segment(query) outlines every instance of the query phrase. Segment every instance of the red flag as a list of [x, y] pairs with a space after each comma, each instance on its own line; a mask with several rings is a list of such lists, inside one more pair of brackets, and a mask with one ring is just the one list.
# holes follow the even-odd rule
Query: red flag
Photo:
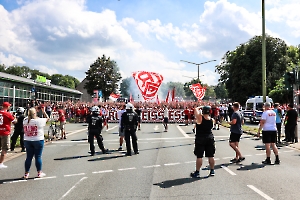
[[132, 94], [130, 94], [130, 97], [129, 102], [133, 102], [134, 100], [132, 96]]
[[160, 86], [163, 80], [163, 76], [159, 74], [154, 72], [138, 71], [132, 73], [134, 79], [137, 85], [140, 90], [143, 97], [145, 101], [153, 99], [157, 93], [158, 89]]
[[199, 84], [201, 83], [196, 83], [198, 84], [193, 84], [188, 87], [193, 91], [193, 92], [195, 96], [198, 100], [198, 101], [202, 100], [205, 95], [206, 88], [204, 88]]
[[159, 104], [160, 104], [160, 101], [158, 95], [157, 95], [156, 99], [156, 103]]
[[168, 91], [165, 102], [167, 102], [168, 104], [169, 100], [169, 95], [170, 91]]
[[171, 94], [172, 94], [171, 97], [171, 101], [173, 102], [175, 98], [175, 87], [174, 87]]

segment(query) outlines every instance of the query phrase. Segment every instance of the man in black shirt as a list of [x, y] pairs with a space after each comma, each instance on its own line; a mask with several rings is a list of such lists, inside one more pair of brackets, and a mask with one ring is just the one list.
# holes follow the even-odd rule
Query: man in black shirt
[[24, 139], [24, 135], [23, 122], [25, 117], [24, 115], [25, 109], [23, 107], [19, 107], [16, 111], [16, 119], [17, 120], [13, 121], [15, 127], [14, 128], [14, 132], [11, 138], [11, 145], [10, 147], [11, 151], [14, 151], [17, 140], [20, 135], [20, 143], [22, 150], [21, 148], [21, 152], [25, 152]]
[[102, 150], [103, 154], [107, 153], [108, 149], [105, 149], [103, 143], [103, 139], [101, 135], [101, 133], [103, 126], [103, 118], [99, 116], [100, 112], [100, 110], [98, 106], [93, 106], [91, 110], [93, 112], [87, 117], [86, 121], [88, 124], [88, 140], [90, 144], [90, 152], [92, 156], [95, 154], [94, 137], [96, 137], [99, 148]]
[[140, 129], [141, 119], [141, 113], [142, 111], [139, 107], [138, 105], [136, 109], [135, 110], [135, 111], [138, 117], [138, 130], [142, 130]]
[[135, 154], [139, 154], [138, 149], [136, 131], [138, 123], [138, 115], [134, 112], [133, 111], [133, 106], [131, 103], [127, 103], [126, 106], [126, 112], [123, 113], [121, 117], [121, 131], [125, 131], [125, 138], [127, 151], [126, 156], [131, 156], [131, 151], [130, 136], [132, 139], [132, 144]]
[[284, 125], [285, 123], [285, 139], [282, 141], [291, 142], [295, 142], [295, 128], [297, 124], [298, 114], [296, 110], [294, 109], [292, 104], [289, 104], [287, 108], [288, 111], [287, 112], [285, 116]]

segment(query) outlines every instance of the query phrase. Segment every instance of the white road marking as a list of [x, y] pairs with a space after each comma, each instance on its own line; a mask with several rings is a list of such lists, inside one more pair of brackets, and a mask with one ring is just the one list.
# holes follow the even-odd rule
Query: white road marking
[[59, 145], [62, 146], [73, 146], [71, 145]]
[[87, 128], [83, 128], [85, 129], [82, 129], [75, 131], [69, 133], [68, 131], [67, 135], [69, 136], [79, 132], [87, 131]]
[[28, 180], [16, 180], [18, 181], [5, 182], [3, 182], [3, 184], [12, 183], [25, 182]]
[[190, 138], [190, 136], [186, 134], [186, 132], [182, 130], [183, 129], [179, 126], [177, 126], [178, 130], [182, 133], [185, 138]]
[[247, 185], [248, 187], [257, 193], [264, 198], [268, 200], [273, 200], [273, 198], [269, 197], [269, 196], [258, 189], [254, 186], [252, 185]]
[[64, 175], [64, 177], [68, 177], [75, 176], [85, 175], [85, 173], [77, 173], [79, 174], [74, 174]]
[[123, 171], [137, 169], [134, 167], [130, 168], [123, 168], [117, 170], [122, 171]]
[[220, 158], [214, 158], [214, 160], [220, 160]]
[[69, 193], [79, 185], [82, 180], [83, 182], [83, 180], [88, 178], [89, 177], [84, 177], [82, 178], [73, 186], [58, 200], [61, 200], [66, 197]]
[[148, 142], [138, 142], [139, 144], [146, 143], [150, 143]]
[[262, 153], [260, 154], [254, 154], [257, 155], [266, 155], [266, 153]]
[[222, 166], [220, 166], [230, 174], [233, 175], [237, 175], [235, 173], [231, 171], [228, 167]]
[[143, 166], [143, 168], [153, 168], [160, 167], [160, 165], [153, 165], [149, 166]]
[[104, 171], [100, 171], [92, 172], [93, 173], [106, 173], [113, 172], [113, 170], [102, 170]]
[[242, 155], [245, 157], [249, 157], [253, 155], [251, 155]]
[[150, 142], [153, 143], [160, 143], [162, 141], [156, 141], [154, 142]]
[[40, 180], [49, 179], [53, 179], [57, 177], [55, 176], [51, 176], [53, 177], [46, 177], [38, 178], [34, 178], [34, 180]]
[[187, 161], [184, 163], [188, 164], [191, 163], [195, 163], [197, 161]]
[[110, 144], [120, 144], [118, 143], [107, 143]]
[[181, 164], [179, 162], [177, 163], [169, 163], [163, 164], [166, 166], [171, 166]]
[[155, 127], [153, 129], [156, 131], [159, 129], [157, 124], [156, 126], [155, 124]]
[[176, 141], [165, 141], [171, 143]]
[[221, 159], [228, 159], [233, 157], [224, 157]]
[[118, 125], [112, 127], [107, 129], [106, 131], [109, 131], [119, 126], [116, 126]]
[[286, 151], [282, 151], [287, 153], [288, 152], [294, 152], [294, 150], [288, 150]]

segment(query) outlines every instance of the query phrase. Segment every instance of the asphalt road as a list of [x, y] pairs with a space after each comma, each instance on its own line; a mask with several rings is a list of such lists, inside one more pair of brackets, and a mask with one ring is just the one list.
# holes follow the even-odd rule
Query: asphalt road
[[[248, 135], [243, 135], [240, 145], [242, 153], [247, 159], [239, 164], [232, 164], [228, 161], [235, 156], [228, 144], [229, 130], [223, 127], [219, 130], [214, 131], [217, 149], [215, 154], [216, 166], [216, 177], [208, 177], [207, 161], [206, 159], [200, 173], [201, 179], [190, 178], [189, 174], [195, 169], [195, 158], [193, 154], [194, 136], [191, 130], [192, 126], [183, 126], [176, 124], [171, 124], [168, 132], [163, 132], [163, 124], [142, 124], [142, 130], [137, 132], [140, 154], [129, 157], [124, 156], [125, 152], [115, 150], [119, 147], [118, 143], [117, 124], [109, 124], [109, 131], [103, 131], [104, 143], [105, 147], [110, 149], [109, 154], [104, 155], [100, 152], [94, 156], [88, 156], [89, 147], [87, 141], [86, 126], [82, 124], [67, 124], [68, 139], [56, 141], [46, 145], [43, 154], [43, 171], [48, 175], [43, 178], [36, 178], [36, 170], [33, 162], [29, 180], [21, 180], [24, 172], [24, 164], [25, 154], [6, 162], [8, 168], [0, 170], [0, 193], [1, 199], [12, 199], [16, 200], [33, 199], [143, 199], [256, 199], [299, 199], [300, 192], [299, 188], [300, 178], [299, 168], [300, 164], [300, 151], [285, 146], [279, 147], [281, 165], [264, 165], [260, 162], [265, 159], [265, 152], [261, 141]], [[271, 158], [274, 163], [274, 155]]]

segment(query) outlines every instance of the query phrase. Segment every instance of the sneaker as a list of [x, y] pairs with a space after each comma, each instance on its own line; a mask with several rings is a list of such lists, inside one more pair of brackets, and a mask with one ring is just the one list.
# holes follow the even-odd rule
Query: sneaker
[[262, 160], [262, 164], [270, 165], [271, 164], [271, 160], [267, 160], [267, 159], [263, 161]]
[[219, 127], [216, 129], [219, 130]]
[[134, 153], [136, 154], [136, 155], [140, 153], [138, 151]]
[[233, 163], [238, 162], [238, 159], [234, 158], [229, 161], [231, 162], [235, 162]]
[[237, 162], [241, 162], [241, 161], [245, 160], [245, 157], [242, 157], [238, 159]]
[[46, 174], [42, 172], [39, 172], [37, 176], [37, 178], [41, 178], [46, 176]]
[[89, 154], [92, 156], [96, 155], [95, 154], [95, 152]]
[[195, 172], [193, 172], [189, 175], [193, 178], [200, 178], [200, 176], [199, 172], [193, 171]]
[[0, 165], [0, 169], [3, 169], [8, 167], [2, 163]]
[[195, 129], [192, 129], [193, 133], [195, 133]]
[[209, 176], [210, 175], [211, 176], [215, 176], [215, 171], [216, 170], [212, 169], [211, 168]]
[[28, 179], [29, 177], [29, 173], [25, 173], [23, 177], [21, 178], [25, 179]]
[[103, 155], [104, 154], [107, 154], [109, 149], [106, 149], [102, 150]]
[[118, 148], [118, 151], [122, 151], [123, 150], [121, 146]]
[[21, 152], [26, 152], [26, 150], [24, 149], [22, 149]]
[[280, 164], [280, 160], [275, 160], [275, 164]]
[[216, 130], [216, 128], [211, 129], [214, 130]]
[[129, 153], [126, 153], [125, 156], [131, 156], [133, 154]]

